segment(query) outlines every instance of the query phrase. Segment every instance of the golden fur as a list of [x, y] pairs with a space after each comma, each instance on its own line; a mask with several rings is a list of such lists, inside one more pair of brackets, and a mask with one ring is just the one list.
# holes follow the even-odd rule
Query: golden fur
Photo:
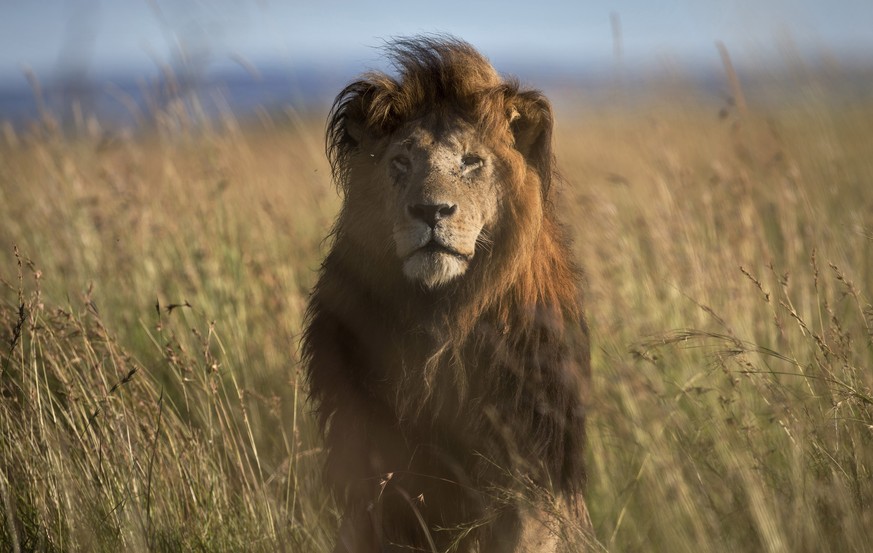
[[[345, 512], [336, 552], [377, 552], [395, 546], [484, 551], [520, 551], [540, 539], [524, 528], [547, 525], [543, 516], [520, 506], [526, 482], [556, 494], [575, 516], [585, 516], [580, 496], [585, 480], [583, 460], [585, 406], [589, 377], [588, 334], [580, 306], [579, 280], [552, 205], [552, 110], [544, 95], [500, 78], [486, 59], [466, 43], [446, 36], [396, 40], [387, 47], [398, 76], [374, 72], [347, 86], [338, 96], [328, 120], [327, 152], [345, 201], [333, 231], [333, 244], [310, 300], [303, 346], [312, 398], [325, 434], [327, 453], [326, 476]], [[475, 249], [459, 269], [430, 278], [430, 265], [410, 271], [394, 247], [398, 230], [409, 222], [410, 194], [417, 198], [451, 197], [459, 212], [427, 229], [434, 237], [445, 227], [446, 240], [475, 240]], [[451, 164], [472, 148], [482, 155], [456, 170]], [[437, 269], [444, 268], [451, 256], [428, 252]]]

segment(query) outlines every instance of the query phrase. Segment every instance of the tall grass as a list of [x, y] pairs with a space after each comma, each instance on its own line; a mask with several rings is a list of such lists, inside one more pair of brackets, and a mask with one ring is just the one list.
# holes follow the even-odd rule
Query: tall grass
[[817, 103], [813, 107], [725, 121], [704, 113], [661, 111], [649, 120], [619, 117], [588, 123], [591, 139], [575, 142], [578, 150], [591, 153], [567, 173], [593, 185], [568, 206], [578, 232], [577, 244], [590, 278], [589, 312], [594, 330], [597, 389], [590, 452], [593, 477], [591, 508], [607, 547], [621, 551], [862, 551], [868, 548], [873, 492], [873, 395], [873, 308], [870, 303], [873, 196], [873, 162], [867, 155], [871, 138], [861, 127], [870, 107], [832, 111]]
[[[61, 551], [329, 551], [338, 513], [320, 481], [321, 450], [301, 381], [296, 347], [306, 296], [325, 248], [324, 238], [339, 204], [321, 150], [321, 122], [287, 113], [247, 126], [205, 128], [165, 126], [131, 135], [65, 138], [49, 126], [6, 137], [0, 155], [0, 549]], [[674, 98], [624, 111], [559, 113], [556, 153], [565, 179], [558, 204], [575, 239], [575, 255], [587, 271], [587, 309], [593, 332], [595, 389], [590, 422], [588, 502], [600, 542], [610, 551], [864, 551], [873, 525], [873, 306], [873, 156], [872, 104], [832, 104], [813, 94], [790, 107], [758, 113], [751, 95], [747, 114], [718, 117], [717, 110]]]

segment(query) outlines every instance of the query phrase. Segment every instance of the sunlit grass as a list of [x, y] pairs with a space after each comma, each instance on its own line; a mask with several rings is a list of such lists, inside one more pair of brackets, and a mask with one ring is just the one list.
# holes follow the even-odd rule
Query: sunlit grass
[[[329, 551], [338, 515], [320, 480], [322, 455], [302, 382], [296, 347], [307, 295], [326, 247], [324, 240], [339, 204], [321, 149], [322, 121], [278, 114], [255, 125], [179, 130], [166, 122], [134, 136], [64, 138], [50, 129], [7, 137], [0, 153], [0, 548], [27, 551], [205, 550], [210, 551]], [[555, 151], [565, 180], [557, 203], [574, 237], [574, 253], [587, 272], [587, 310], [593, 333], [594, 392], [589, 435], [589, 505], [600, 542], [611, 551], [863, 551], [873, 527], [873, 306], [873, 171], [871, 105], [833, 105], [814, 99], [766, 113], [728, 114], [665, 100], [627, 112], [560, 114]]]

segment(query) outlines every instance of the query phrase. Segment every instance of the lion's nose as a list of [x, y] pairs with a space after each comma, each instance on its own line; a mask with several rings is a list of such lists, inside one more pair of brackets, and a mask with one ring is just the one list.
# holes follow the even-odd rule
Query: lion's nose
[[427, 224], [433, 229], [439, 220], [451, 217], [457, 210], [457, 205], [451, 205], [443, 203], [441, 204], [417, 204], [408, 206], [409, 213], [415, 219], [421, 220]]

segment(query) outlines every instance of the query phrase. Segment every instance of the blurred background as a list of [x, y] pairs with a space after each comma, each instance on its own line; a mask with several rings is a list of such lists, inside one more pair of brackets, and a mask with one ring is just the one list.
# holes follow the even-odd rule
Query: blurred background
[[515, 74], [552, 94], [560, 107], [582, 90], [588, 103], [610, 102], [619, 83], [627, 101], [649, 89], [643, 84], [678, 78], [715, 98], [723, 98], [727, 87], [716, 41], [724, 42], [746, 87], [773, 80], [796, 92], [791, 73], [801, 64], [806, 70], [840, 72], [833, 80], [844, 88], [837, 94], [864, 94], [867, 70], [873, 59], [873, 3], [866, 0], [844, 0], [828, 3], [812, 0], [702, 2], [671, 0], [655, 3], [638, 0], [593, 3], [556, 1], [487, 3], [450, 0], [438, 3], [335, 1], [312, 2], [163, 0], [47, 0], [36, 2], [5, 0], [0, 8], [0, 119], [18, 124], [36, 117], [43, 108], [66, 119], [96, 115], [101, 123], [126, 124], [172, 100], [195, 94], [201, 114], [210, 117], [226, 109], [242, 116], [260, 108], [324, 109], [343, 84], [364, 69], [381, 67], [379, 46], [394, 36], [424, 33], [451, 33], [482, 49], [502, 72]]

